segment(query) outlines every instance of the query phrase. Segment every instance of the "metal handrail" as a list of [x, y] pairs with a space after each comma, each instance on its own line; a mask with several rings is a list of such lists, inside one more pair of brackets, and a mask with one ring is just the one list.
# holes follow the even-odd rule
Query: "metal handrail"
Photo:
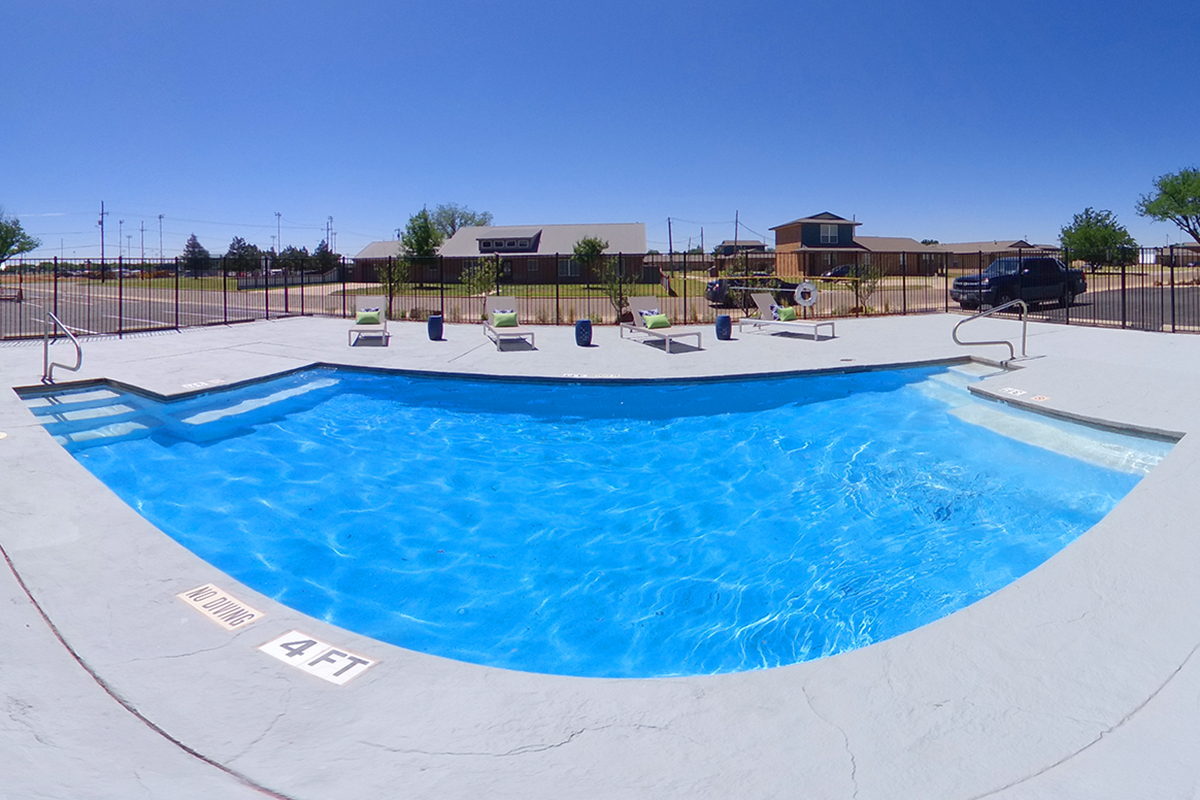
[[72, 366], [57, 362], [49, 362], [50, 326], [45, 327], [43, 337], [43, 369], [42, 382], [48, 384], [53, 383], [53, 368], [57, 366], [72, 371], [78, 371], [82, 364], [82, 348], [80, 342], [71, 332], [65, 324], [61, 322], [53, 312], [45, 311], [46, 322], [53, 321], [55, 330], [60, 327], [75, 346], [76, 352], [76, 364]]
[[1020, 299], [1014, 299], [999, 306], [995, 306], [987, 310], [978, 312], [956, 324], [952, 332], [952, 337], [956, 344], [963, 346], [992, 345], [1004, 345], [1009, 347], [1010, 351], [1009, 361], [1016, 359], [1015, 350], [1011, 342], [1006, 340], [970, 341], [964, 342], [958, 338], [958, 329], [965, 324], [977, 319], [991, 315], [1019, 304], [1021, 310], [1022, 334], [1021, 343], [1022, 341], [1021, 354], [1022, 358], [1026, 357], [1027, 323], [1026, 315], [1028, 310], [1026, 302]]

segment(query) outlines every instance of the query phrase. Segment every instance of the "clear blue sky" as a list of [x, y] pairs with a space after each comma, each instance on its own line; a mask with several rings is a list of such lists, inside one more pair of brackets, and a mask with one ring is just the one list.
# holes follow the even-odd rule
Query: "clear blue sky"
[[158, 255], [158, 214], [162, 214], [166, 255], [177, 255], [191, 232], [215, 255], [236, 235], [268, 249], [281, 213], [282, 243], [316, 247], [332, 215], [338, 251], [351, 256], [370, 241], [391, 238], [420, 207], [453, 201], [493, 213], [497, 224], [646, 222], [650, 247], [666, 250], [668, 217], [675, 218], [675, 245], [732, 238], [735, 211], [746, 226], [742, 239], [798, 217], [826, 210], [862, 221], [860, 233], [962, 241], [1017, 237], [1050, 243], [1084, 206], [1112, 210], [1142, 245], [1181, 241], [1176, 227], [1139, 218], [1133, 208], [1157, 175], [1200, 164], [1200, 4], [1193, 0], [1143, 2], [1032, 0], [900, 2], [549, 2], [545, 0], [446, 3], [183, 0], [179, 2], [0, 0], [5, 37], [0, 50], [0, 205], [43, 241], [42, 255], [99, 256], [99, 204], [105, 200], [107, 255], [114, 255], [120, 219], [135, 255]]

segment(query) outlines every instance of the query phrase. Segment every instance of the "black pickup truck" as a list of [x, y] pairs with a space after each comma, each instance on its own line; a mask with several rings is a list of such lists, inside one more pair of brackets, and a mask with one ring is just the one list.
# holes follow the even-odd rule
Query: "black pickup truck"
[[1068, 268], [1056, 257], [1005, 257], [992, 262], [988, 267], [979, 273], [955, 278], [949, 296], [965, 310], [985, 306], [998, 306], [1015, 299], [1021, 299], [1030, 305], [1049, 302], [1059, 302], [1064, 308], [1070, 306], [1078, 295], [1086, 291], [1086, 280], [1082, 270]]

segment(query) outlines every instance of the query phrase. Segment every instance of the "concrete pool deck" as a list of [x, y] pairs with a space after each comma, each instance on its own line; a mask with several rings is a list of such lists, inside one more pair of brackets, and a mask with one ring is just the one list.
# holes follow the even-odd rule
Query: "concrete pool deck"
[[[1187, 436], [1100, 524], [1025, 577], [964, 610], [905, 635], [849, 653], [777, 669], [714, 676], [644, 680], [581, 679], [492, 669], [403, 650], [297, 613], [235, 581], [185, 550], [119, 500], [51, 439], [12, 390], [0, 393], [0, 538], [8, 563], [0, 566], [0, 798], [106, 798], [585, 797], [1070, 798], [1195, 797], [1200, 786], [1200, 568], [1200, 337], [1031, 324], [1028, 361], [981, 386], [986, 393], [1063, 414]], [[344, 320], [304, 318], [86, 342], [82, 373], [55, 372], [60, 382], [104, 377], [168, 396], [255, 378], [316, 363], [505, 375], [677, 377], [843, 368], [1006, 354], [998, 347], [957, 347], [949, 336], [957, 315], [837, 321], [837, 338], [825, 342], [741, 332], [721, 343], [704, 327], [703, 350], [674, 353], [619, 338], [616, 328], [596, 328], [594, 348], [576, 348], [570, 327], [538, 329], [536, 351], [497, 352], [478, 326], [448, 326], [444, 342], [429, 342], [422, 324], [393, 323], [390, 347], [346, 347]], [[293, 629], [378, 663], [344, 686], [329, 683], [257, 649]], [[243, 627], [226, 631], [176, 596], [210, 582], [266, 615]], [[41, 343], [0, 343], [0, 377], [8, 387], [37, 385], [42, 369]], [[971, 338], [1019, 337], [1016, 322], [984, 319], [963, 330]], [[70, 361], [69, 346], [57, 344], [51, 354]]]

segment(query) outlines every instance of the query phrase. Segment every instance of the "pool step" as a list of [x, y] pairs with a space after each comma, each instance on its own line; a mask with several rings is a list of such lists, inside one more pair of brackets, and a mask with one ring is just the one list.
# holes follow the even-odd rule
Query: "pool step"
[[320, 378], [303, 384], [247, 398], [244, 391], [238, 393], [238, 402], [230, 404], [227, 398], [220, 395], [211, 395], [192, 401], [185, 401], [177, 406], [169, 407], [168, 424], [172, 433], [192, 441], [207, 441], [227, 435], [231, 428], [245, 428], [271, 420], [296, 410], [298, 399], [306, 398], [313, 393], [336, 385], [337, 381], [331, 378]]
[[260, 395], [254, 396], [253, 387], [244, 387], [233, 394], [217, 392], [167, 404], [105, 387], [71, 390], [59, 393], [30, 395], [24, 398], [24, 403], [53, 437], [62, 444], [80, 447], [148, 436], [157, 431], [188, 441], [199, 442], [209, 441], [228, 435], [232, 430], [245, 429], [292, 412], [316, 399], [318, 391], [337, 385], [333, 378], [316, 378], [296, 386], [280, 389], [273, 383], [263, 384]]
[[952, 409], [950, 413], [967, 423], [979, 426], [1020, 442], [1109, 469], [1137, 475], [1145, 475], [1161, 461], [1173, 444], [1147, 439], [1134, 440], [1138, 443], [1131, 447], [1128, 437], [1098, 429], [1092, 429], [1047, 418], [1041, 419], [1030, 413], [1013, 409], [1002, 404], [969, 403]]

